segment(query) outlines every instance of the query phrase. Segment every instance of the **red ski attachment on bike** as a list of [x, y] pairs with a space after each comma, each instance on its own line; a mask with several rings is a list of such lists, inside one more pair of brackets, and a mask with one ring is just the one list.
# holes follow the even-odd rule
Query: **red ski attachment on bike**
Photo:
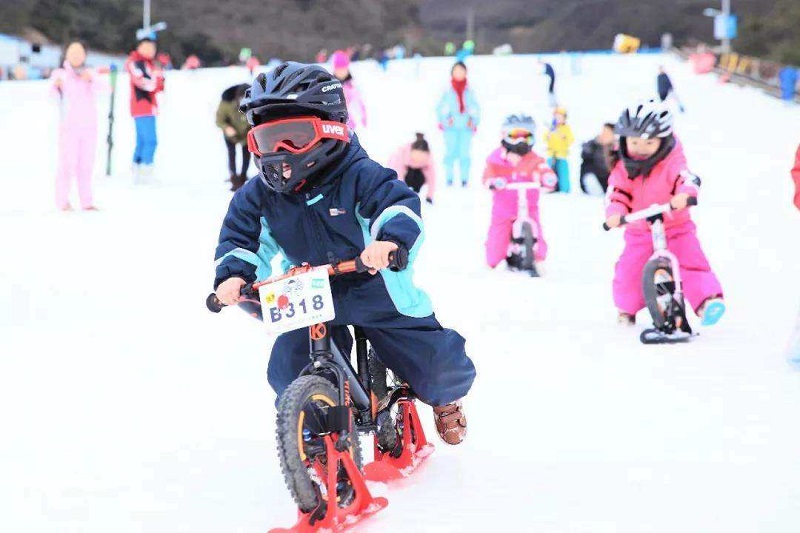
[[390, 452], [382, 452], [378, 446], [377, 437], [375, 437], [374, 455], [376, 460], [364, 467], [365, 478], [371, 481], [385, 482], [408, 477], [424, 459], [434, 451], [434, 446], [427, 441], [413, 400], [404, 398], [397, 401], [402, 419], [403, 429], [401, 454], [397, 457], [393, 457]]
[[[310, 533], [325, 530], [335, 532], [343, 531], [352, 526], [364, 518], [376, 513], [388, 505], [388, 499], [381, 497], [373, 497], [367, 488], [364, 477], [359, 470], [348, 451], [337, 451], [333, 435], [324, 436], [327, 460], [327, 466], [315, 462], [314, 467], [320, 479], [325, 479], [327, 499], [321, 496], [320, 507], [309, 513], [298, 512], [298, 522], [291, 528], [273, 528], [268, 533]], [[339, 496], [336, 489], [337, 485], [337, 473], [340, 462], [345, 470], [355, 493], [354, 499], [347, 507], [341, 508], [337, 502]], [[325, 509], [324, 518], [314, 518], [320, 514], [323, 505]]]

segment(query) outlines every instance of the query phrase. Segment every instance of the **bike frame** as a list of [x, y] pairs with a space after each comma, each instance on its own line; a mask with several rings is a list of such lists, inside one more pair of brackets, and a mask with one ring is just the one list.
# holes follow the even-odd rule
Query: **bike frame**
[[667, 240], [663, 220], [663, 214], [659, 214], [647, 218], [651, 221], [651, 230], [654, 252], [647, 262], [664, 257], [672, 266], [672, 273], [675, 283], [675, 290], [674, 294], [679, 302], [683, 302], [682, 282], [681, 278], [679, 262], [677, 258], [667, 247]]
[[339, 391], [339, 405], [354, 405], [363, 416], [368, 416], [368, 422], [372, 424], [372, 413], [371, 390], [368, 369], [368, 362], [367, 339], [360, 327], [354, 327], [358, 374], [353, 367], [348, 357], [345, 357], [330, 335], [330, 324], [323, 323], [309, 326], [310, 364], [304, 368], [300, 375], [318, 374], [322, 370], [330, 371], [336, 378]]
[[521, 235], [521, 229], [523, 223], [529, 223], [533, 229], [535, 227], [533, 219], [529, 216], [529, 204], [527, 195], [527, 191], [541, 188], [540, 184], [533, 182], [514, 182], [506, 184], [503, 188], [517, 191], [518, 201], [518, 207], [517, 216], [514, 222], [514, 235]]
[[[330, 335], [331, 323], [318, 323], [309, 327], [309, 354], [311, 361], [302, 371], [300, 375], [320, 374], [323, 370], [331, 373], [336, 381], [339, 397], [337, 406], [332, 409], [328, 419], [340, 434], [341, 439], [346, 439], [349, 429], [350, 404], [356, 407], [359, 415], [358, 428], [364, 431], [374, 431], [376, 426], [377, 405], [371, 389], [371, 381], [369, 373], [367, 339], [362, 329], [354, 325], [354, 332], [358, 372], [353, 367], [349, 358], [343, 354]], [[260, 287], [286, 279], [313, 269], [309, 264], [290, 269], [287, 273], [266, 280], [245, 285], [239, 290], [243, 297], [240, 302], [260, 303], [256, 300], [248, 299], [254, 297]], [[351, 273], [362, 273], [370, 270], [362, 263], [360, 257], [356, 259], [322, 266], [328, 270], [329, 276]], [[408, 264], [408, 252], [404, 247], [400, 247], [390, 254], [390, 269], [397, 271], [405, 269]], [[215, 314], [219, 312], [225, 307], [212, 292], [206, 299], [206, 307]]]

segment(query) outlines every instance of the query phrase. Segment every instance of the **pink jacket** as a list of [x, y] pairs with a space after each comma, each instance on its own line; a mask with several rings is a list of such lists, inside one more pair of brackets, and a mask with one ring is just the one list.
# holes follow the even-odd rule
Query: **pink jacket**
[[[89, 79], [85, 80], [66, 60], [61, 68], [54, 70], [51, 75], [52, 84], [50, 91], [52, 96], [59, 99], [61, 104], [61, 121], [62, 127], [69, 129], [77, 128], [93, 130], [97, 128], [97, 94], [102, 92], [104, 88], [95, 70], [87, 68], [84, 72], [88, 73]], [[55, 85], [57, 79], [62, 83], [60, 88]]]
[[[395, 171], [401, 181], [405, 181], [406, 174], [411, 168], [411, 150], [412, 142], [398, 148], [391, 156], [388, 161], [387, 166]], [[427, 186], [427, 197], [432, 199], [436, 188], [436, 172], [432, 154], [428, 160], [428, 164], [420, 169], [425, 177], [425, 183]]]
[[[542, 157], [533, 151], [529, 153], [514, 167], [505, 157], [506, 150], [502, 147], [498, 147], [487, 158], [483, 179], [483, 183], [488, 185], [491, 180], [501, 178], [510, 183], [521, 182], [539, 182], [545, 191], [553, 190], [557, 182], [557, 176]], [[493, 209], [493, 220], [500, 218], [514, 218], [517, 214], [518, 191], [514, 190], [501, 190], [494, 190]], [[540, 190], [532, 189], [527, 192], [529, 208], [532, 212], [538, 208]]]
[[[608, 184], [606, 218], [615, 214], [623, 215], [649, 207], [654, 204], [668, 203], [675, 194], [684, 193], [697, 197], [698, 187], [689, 180], [693, 177], [689, 171], [681, 143], [676, 139], [675, 147], [664, 159], [655, 165], [647, 179], [640, 175], [630, 180], [623, 161], [619, 161], [610, 174]], [[665, 229], [688, 222], [691, 218], [688, 208], [667, 213], [664, 218]], [[649, 232], [647, 221], [640, 220], [626, 226], [628, 231]]]
[[352, 130], [356, 129], [357, 124], [365, 128], [367, 125], [366, 109], [361, 95], [359, 91], [355, 86], [352, 80], [349, 78], [342, 83], [348, 110], [348, 127]]

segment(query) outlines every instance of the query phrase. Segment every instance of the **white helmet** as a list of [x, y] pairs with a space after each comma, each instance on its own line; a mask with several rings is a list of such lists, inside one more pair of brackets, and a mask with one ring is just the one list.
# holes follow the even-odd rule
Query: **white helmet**
[[615, 127], [615, 132], [622, 137], [663, 138], [672, 136], [674, 116], [664, 102], [654, 99], [650, 99], [629, 107], [623, 111]]

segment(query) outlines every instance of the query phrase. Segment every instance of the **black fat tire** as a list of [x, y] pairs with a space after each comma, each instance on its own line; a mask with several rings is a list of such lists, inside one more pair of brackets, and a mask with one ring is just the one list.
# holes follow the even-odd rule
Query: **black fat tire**
[[378, 359], [373, 349], [370, 348], [368, 356], [368, 367], [371, 383], [371, 389], [377, 398], [379, 402], [388, 394], [388, 380], [387, 369], [383, 362]]
[[[399, 456], [398, 446], [400, 439], [395, 426], [395, 421], [389, 409], [387, 409], [378, 413], [376, 422], [377, 426], [376, 435], [378, 444], [382, 451], [390, 453], [393, 456]], [[371, 389], [380, 404], [389, 393], [389, 378], [386, 367], [375, 354], [374, 350], [370, 349], [368, 360], [368, 365], [371, 383]]]
[[537, 239], [534, 237], [532, 227], [530, 223], [524, 223], [521, 228], [524, 251], [524, 255], [521, 266], [522, 270], [529, 272], [532, 277], [538, 277], [539, 275], [535, 265], [534, 254], [534, 247]]
[[[657, 258], [647, 262], [644, 268], [642, 280], [643, 286], [643, 291], [646, 303], [656, 328], [661, 329], [668, 323], [664, 314], [665, 310], [660, 307], [657, 298], [669, 292], [674, 298], [675, 283], [670, 261], [663, 258]], [[656, 283], [655, 276], [660, 271], [665, 271], [672, 282], [666, 283]]]
[[[310, 512], [319, 506], [318, 487], [309, 475], [307, 464], [301, 457], [298, 445], [298, 425], [300, 414], [313, 395], [322, 395], [335, 403], [338, 397], [338, 392], [331, 382], [319, 376], [299, 376], [286, 390], [279, 400], [276, 429], [279, 457], [282, 470], [286, 484], [299, 509], [305, 513]], [[362, 469], [362, 459], [358, 433], [354, 430], [351, 435], [351, 452], [358, 469]]]

